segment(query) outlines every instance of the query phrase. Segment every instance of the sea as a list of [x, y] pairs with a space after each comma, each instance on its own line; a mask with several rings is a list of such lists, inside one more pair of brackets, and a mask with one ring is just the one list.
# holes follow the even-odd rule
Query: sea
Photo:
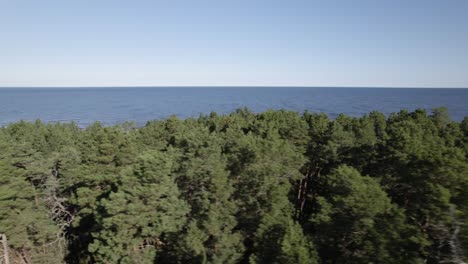
[[208, 114], [213, 111], [222, 114], [227, 114], [237, 109], [246, 107], [255, 113], [273, 109], [282, 109], [300, 112], [322, 112], [334, 118], [341, 113], [354, 117], [358, 117], [375, 110], [379, 111], [387, 115], [405, 109], [411, 111], [420, 108], [429, 110], [443, 106], [447, 107], [452, 120], [461, 121], [468, 113], [468, 89], [432, 88], [359, 88], [333, 87], [136, 87], [62, 88], [58, 87], [50, 88], [0, 88], [0, 127], [22, 120], [31, 121], [39, 119], [45, 122], [73, 122], [82, 128], [98, 120], [105, 125], [116, 125], [130, 120], [140, 127], [150, 120], [161, 119], [174, 115], [182, 118], [197, 117], [201, 114]]

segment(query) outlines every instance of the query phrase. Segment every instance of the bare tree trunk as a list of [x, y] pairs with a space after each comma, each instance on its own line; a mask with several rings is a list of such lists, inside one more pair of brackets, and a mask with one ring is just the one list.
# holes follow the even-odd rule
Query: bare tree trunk
[[23, 263], [28, 264], [32, 263], [31, 260], [31, 258], [27, 252], [23, 249], [21, 251], [22, 262], [25, 262]]
[[450, 236], [448, 243], [450, 247], [451, 253], [451, 255], [453, 263], [462, 264], [466, 264], [463, 260], [462, 253], [461, 253], [463, 249], [462, 249], [459, 240], [458, 242], [458, 237], [460, 230], [460, 223], [455, 214], [455, 210], [453, 206], [451, 206], [449, 212], [452, 219], [454, 223], [454, 229]]
[[6, 235], [5, 234], [1, 234], [1, 238], [3, 246], [4, 256], [4, 263], [6, 264], [10, 264], [9, 253], [9, 249]]

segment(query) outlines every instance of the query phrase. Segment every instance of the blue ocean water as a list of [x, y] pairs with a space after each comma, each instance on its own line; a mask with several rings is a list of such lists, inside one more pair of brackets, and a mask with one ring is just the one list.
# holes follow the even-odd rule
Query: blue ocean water
[[238, 108], [247, 107], [256, 112], [272, 109], [284, 109], [297, 111], [324, 112], [333, 118], [342, 113], [353, 116], [360, 116], [374, 110], [388, 114], [402, 109], [413, 110], [419, 108], [430, 109], [446, 105], [453, 120], [461, 121], [468, 113], [468, 89], [434, 89], [358, 88], [274, 87], [140, 87], [129, 87], [125, 88], [0, 88], [0, 126], [21, 120], [31, 121], [38, 119], [48, 122], [68, 122], [73, 121], [82, 127], [96, 121], [109, 125], [117, 124], [127, 121], [132, 121], [139, 125], [144, 125], [148, 120], [159, 119], [174, 115], [184, 118], [215, 111], [219, 113], [228, 113]]

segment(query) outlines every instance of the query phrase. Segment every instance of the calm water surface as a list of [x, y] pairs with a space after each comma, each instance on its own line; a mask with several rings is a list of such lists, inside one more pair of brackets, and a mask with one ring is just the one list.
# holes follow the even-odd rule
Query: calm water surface
[[68, 122], [73, 121], [83, 127], [97, 120], [109, 126], [131, 120], [142, 126], [149, 120], [165, 118], [171, 115], [176, 115], [182, 118], [197, 116], [201, 113], [207, 114], [213, 111], [220, 113], [228, 113], [240, 107], [247, 107], [256, 112], [272, 109], [284, 109], [298, 111], [325, 112], [332, 118], [341, 113], [353, 116], [360, 116], [376, 109], [386, 114], [404, 109], [411, 110], [418, 108], [429, 109], [446, 105], [453, 120], [461, 121], [468, 113], [468, 89], [402, 89], [380, 88], [323, 88], [291, 87], [174, 87], [135, 88], [0, 88], [0, 126], [21, 120], [31, 121], [38, 119], [48, 122]]

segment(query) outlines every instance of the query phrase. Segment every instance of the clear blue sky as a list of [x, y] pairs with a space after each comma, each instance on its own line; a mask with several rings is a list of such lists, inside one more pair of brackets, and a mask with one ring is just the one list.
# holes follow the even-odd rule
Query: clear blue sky
[[192, 1], [84, 0], [69, 1], [29, 0], [0, 0], [0, 86], [96, 86], [235, 85], [356, 86], [442, 87], [468, 87], [468, 0], [463, 0], [366, 0], [318, 1], [272, 0]]

